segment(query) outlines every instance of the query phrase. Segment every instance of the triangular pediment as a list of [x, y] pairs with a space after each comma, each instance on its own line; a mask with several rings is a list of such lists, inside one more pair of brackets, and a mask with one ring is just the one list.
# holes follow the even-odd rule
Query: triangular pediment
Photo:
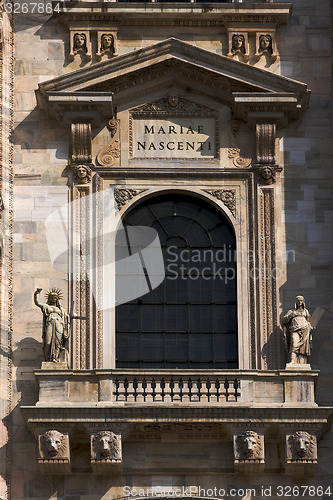
[[93, 94], [107, 92], [113, 92], [116, 105], [126, 101], [131, 93], [137, 93], [140, 88], [145, 87], [148, 91], [151, 86], [166, 85], [181, 81], [189, 88], [197, 91], [203, 88], [205, 93], [225, 102], [231, 105], [233, 93], [286, 93], [293, 94], [299, 104], [304, 109], [308, 103], [309, 93], [306, 84], [233, 60], [223, 55], [219, 55], [174, 38], [170, 38], [156, 44], [97, 63], [85, 68], [56, 78], [40, 84], [37, 94], [39, 105], [48, 95], [62, 93], [86, 93]]

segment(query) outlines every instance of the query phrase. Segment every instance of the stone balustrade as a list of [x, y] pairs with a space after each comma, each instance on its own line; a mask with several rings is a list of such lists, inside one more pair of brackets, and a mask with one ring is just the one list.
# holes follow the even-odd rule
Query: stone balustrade
[[132, 369], [118, 369], [106, 370], [102, 369], [73, 371], [68, 369], [62, 369], [54, 364], [47, 363], [47, 369], [35, 370], [35, 375], [39, 383], [39, 397], [38, 406], [63, 405], [103, 405], [107, 406], [150, 405], [212, 405], [285, 405], [301, 404], [315, 406], [314, 391], [315, 381], [319, 373], [310, 369], [270, 371], [250, 370], [174, 370]]

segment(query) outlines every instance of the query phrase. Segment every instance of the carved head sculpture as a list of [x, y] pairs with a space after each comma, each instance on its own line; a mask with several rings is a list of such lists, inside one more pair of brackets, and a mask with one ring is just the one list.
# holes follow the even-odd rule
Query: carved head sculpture
[[112, 50], [110, 51], [114, 52], [114, 38], [112, 34], [110, 33], [103, 33], [101, 37], [101, 51]]
[[93, 443], [93, 450], [97, 460], [109, 460], [120, 459], [120, 447], [117, 435], [110, 431], [100, 431], [94, 435], [92, 445]]
[[302, 296], [296, 296], [295, 301], [295, 309], [297, 309], [301, 308], [305, 309], [305, 304], [304, 297]]
[[41, 445], [43, 453], [47, 456], [51, 458], [55, 458], [62, 450], [65, 444], [64, 435], [56, 430], [52, 430], [45, 432], [41, 439]]
[[75, 51], [82, 51], [87, 52], [86, 41], [86, 35], [83, 33], [75, 33], [74, 36], [73, 46]]
[[315, 439], [312, 435], [305, 431], [298, 431], [291, 435], [289, 440], [292, 450], [294, 458], [306, 459], [313, 458], [315, 447]]
[[262, 182], [266, 184], [271, 184], [275, 182], [275, 172], [274, 168], [267, 166], [263, 166], [265, 167], [261, 167], [259, 171]]
[[168, 102], [169, 106], [173, 108], [177, 108], [179, 103], [179, 97], [176, 95], [171, 95], [169, 96], [168, 97]]
[[74, 178], [77, 183], [85, 184], [91, 181], [91, 168], [85, 165], [80, 165], [75, 168], [74, 173]]
[[238, 435], [236, 442], [239, 454], [241, 459], [253, 459], [257, 458], [261, 449], [261, 444], [260, 439], [257, 433], [253, 431], [247, 431]]
[[266, 34], [263, 34], [259, 36], [259, 52], [262, 53], [266, 52], [270, 54], [274, 53], [273, 52], [272, 45], [272, 38], [270, 35]]
[[236, 52], [239, 51], [244, 54], [245, 52], [245, 39], [244, 35], [240, 34], [234, 34], [232, 38], [232, 52]]

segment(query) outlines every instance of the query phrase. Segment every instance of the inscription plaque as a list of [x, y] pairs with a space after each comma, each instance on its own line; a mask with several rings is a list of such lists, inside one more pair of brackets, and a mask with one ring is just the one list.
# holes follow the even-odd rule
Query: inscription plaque
[[217, 156], [216, 149], [216, 121], [214, 117], [179, 117], [151, 118], [133, 117], [132, 126], [132, 157], [140, 159], [212, 159]]

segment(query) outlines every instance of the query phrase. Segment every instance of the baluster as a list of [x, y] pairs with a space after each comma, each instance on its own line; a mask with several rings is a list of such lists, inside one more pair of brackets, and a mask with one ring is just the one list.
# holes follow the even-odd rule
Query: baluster
[[228, 380], [226, 377], [224, 384], [225, 394], [224, 392], [225, 396], [225, 401], [228, 402], [229, 400], [229, 395], [230, 397], [229, 390], [230, 385]]
[[201, 402], [208, 402], [209, 400], [209, 390], [208, 385], [209, 379], [204, 378], [206, 379], [200, 379], [201, 386], [200, 388], [201, 396], [200, 398]]
[[201, 381], [200, 379], [196, 379], [191, 382], [192, 387], [191, 390], [191, 401], [196, 402], [200, 402], [201, 400], [201, 385], [202, 387]]
[[146, 381], [146, 395], [145, 402], [148, 403], [153, 402], [153, 395], [152, 380], [149, 378], [147, 378]]
[[172, 400], [172, 390], [171, 385], [172, 379], [169, 380], [165, 378], [163, 378], [163, 400], [165, 402], [171, 402]]
[[152, 397], [153, 401], [155, 401], [156, 393], [155, 388], [156, 390], [156, 382], [154, 378], [152, 378], [151, 386], [152, 392]]
[[210, 395], [210, 402], [212, 403], [216, 403], [218, 400], [218, 395], [219, 397], [218, 391], [218, 387], [217, 385], [218, 381], [217, 379], [213, 380], [215, 379], [211, 380]]
[[161, 383], [162, 382], [160, 378], [155, 380], [155, 401], [157, 402], [161, 402], [163, 401], [163, 397], [162, 392], [163, 392], [162, 388]]
[[134, 383], [135, 379], [127, 379], [127, 397], [126, 401], [130, 403], [135, 402], [135, 394]]
[[182, 383], [183, 383], [182, 392], [182, 401], [184, 402], [188, 402], [190, 401], [191, 391], [191, 379], [185, 380], [183, 378]]
[[143, 386], [144, 382], [145, 379], [141, 380], [137, 380], [136, 397], [136, 402], [141, 403], [139, 402], [144, 402], [144, 390]]

